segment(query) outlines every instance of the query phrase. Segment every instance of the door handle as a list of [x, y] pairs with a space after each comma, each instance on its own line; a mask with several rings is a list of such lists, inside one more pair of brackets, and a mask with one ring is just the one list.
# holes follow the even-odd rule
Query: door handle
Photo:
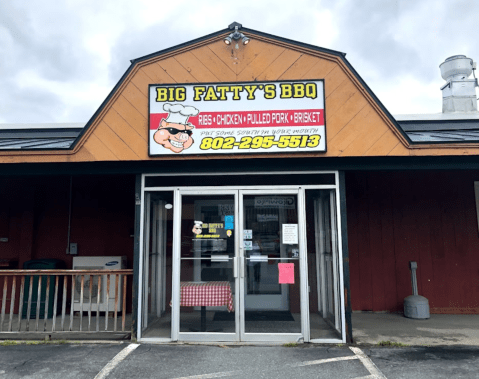
[[245, 275], [244, 270], [245, 263], [243, 247], [241, 244], [240, 249], [240, 257], [239, 255], [240, 263], [240, 268], [239, 266], [240, 272], [240, 277], [243, 278], [244, 278]]
[[233, 257], [234, 268], [233, 266], [234, 273], [234, 278], [237, 278], [238, 276], [238, 266], [237, 268], [238, 264], [237, 265], [238, 261], [238, 258], [240, 257], [234, 256], [236, 257]]

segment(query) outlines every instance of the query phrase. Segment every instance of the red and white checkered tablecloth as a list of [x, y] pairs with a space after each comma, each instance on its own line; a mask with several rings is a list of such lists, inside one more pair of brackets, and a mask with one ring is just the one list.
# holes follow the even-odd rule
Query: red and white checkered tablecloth
[[221, 306], [226, 305], [228, 312], [233, 312], [234, 309], [232, 293], [230, 283], [226, 281], [212, 281], [208, 282], [180, 282], [180, 306]]

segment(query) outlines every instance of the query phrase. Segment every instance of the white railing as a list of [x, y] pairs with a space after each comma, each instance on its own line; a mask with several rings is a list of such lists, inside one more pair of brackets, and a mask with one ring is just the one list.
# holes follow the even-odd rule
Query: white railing
[[[121, 331], [125, 332], [127, 296], [127, 279], [133, 275], [133, 270], [129, 269], [117, 270], [0, 270], [0, 287], [3, 287], [1, 301], [0, 332], [57, 332], [108, 331], [117, 332], [118, 326], [118, 305], [121, 297]], [[67, 299], [70, 301], [69, 316], [67, 312]], [[75, 296], [75, 292], [79, 283], [79, 296]], [[44, 315], [42, 321], [40, 316], [42, 305]], [[88, 312], [88, 319], [84, 318], [83, 312]], [[53, 303], [52, 315], [50, 311], [52, 299]], [[75, 297], [79, 303], [74, 307]], [[86, 292], [87, 301], [84, 301], [84, 292]], [[108, 322], [111, 317], [114, 324]], [[58, 306], [61, 301], [61, 312]], [[92, 323], [92, 308], [93, 314], [94, 323]], [[110, 286], [114, 284], [114, 291]], [[68, 293], [72, 294], [69, 300]], [[50, 298], [53, 291], [53, 299]]]

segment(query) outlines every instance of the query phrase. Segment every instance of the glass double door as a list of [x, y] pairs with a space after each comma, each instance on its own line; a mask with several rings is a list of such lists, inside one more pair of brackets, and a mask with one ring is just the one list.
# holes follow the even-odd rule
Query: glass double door
[[263, 341], [296, 341], [302, 337], [302, 289], [307, 287], [302, 275], [305, 258], [301, 246], [301, 233], [304, 227], [298, 216], [299, 190], [277, 190], [272, 192], [253, 190], [192, 191], [180, 189], [178, 201], [180, 205], [176, 239], [177, 251], [175, 259], [178, 265], [173, 281], [177, 302], [175, 314], [178, 320], [178, 335], [180, 340]]

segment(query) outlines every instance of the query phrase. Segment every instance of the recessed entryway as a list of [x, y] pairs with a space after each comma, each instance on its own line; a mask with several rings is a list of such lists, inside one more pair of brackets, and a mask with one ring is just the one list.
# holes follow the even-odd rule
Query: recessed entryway
[[154, 188], [144, 187], [143, 198], [141, 305], [139, 339], [199, 341], [263, 341], [267, 342], [310, 341], [316, 342], [343, 341], [344, 332], [340, 242], [338, 226], [337, 186], [328, 184], [299, 186], [262, 186]]

